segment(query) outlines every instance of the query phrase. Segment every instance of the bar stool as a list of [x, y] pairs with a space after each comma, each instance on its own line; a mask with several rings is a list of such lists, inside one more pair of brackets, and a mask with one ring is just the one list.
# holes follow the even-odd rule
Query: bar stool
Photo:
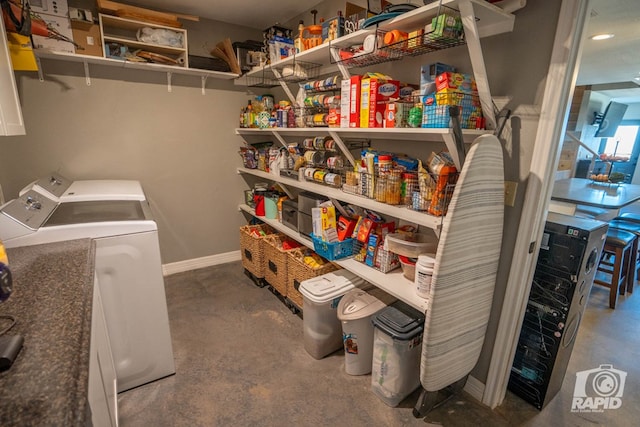
[[632, 253], [636, 255], [631, 260], [631, 266], [634, 267], [632, 274], [628, 274], [627, 292], [631, 293], [633, 292], [633, 288], [638, 277], [640, 266], [640, 222], [637, 223], [621, 219], [616, 219], [609, 222], [609, 228], [615, 228], [630, 232], [636, 235], [636, 239]]
[[[630, 272], [635, 276], [633, 267], [631, 268], [630, 260], [634, 258], [633, 248], [637, 239], [635, 234], [627, 231], [615, 228], [609, 228], [600, 261], [597, 270], [611, 276], [610, 282], [601, 279], [602, 275], [594, 277], [594, 283], [609, 288], [610, 292], [609, 301], [609, 305], [611, 309], [615, 309], [618, 293], [624, 294]], [[609, 259], [613, 256], [613, 262]]]

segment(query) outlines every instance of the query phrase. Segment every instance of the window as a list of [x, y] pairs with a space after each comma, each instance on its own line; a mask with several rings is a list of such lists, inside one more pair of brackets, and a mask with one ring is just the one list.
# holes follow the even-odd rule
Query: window
[[636, 125], [620, 125], [617, 130], [616, 135], [612, 138], [607, 138], [606, 144], [602, 153], [612, 156], [631, 158], [634, 147], [640, 126]]

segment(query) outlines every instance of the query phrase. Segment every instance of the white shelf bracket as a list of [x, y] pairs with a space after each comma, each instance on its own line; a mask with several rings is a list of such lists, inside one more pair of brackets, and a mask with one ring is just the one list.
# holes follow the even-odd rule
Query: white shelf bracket
[[91, 86], [91, 80], [89, 70], [89, 65], [87, 61], [83, 61], [85, 77], [87, 86]]
[[167, 89], [170, 94], [172, 91], [172, 72], [167, 72]]
[[204, 75], [206, 76], [201, 76], [201, 92], [204, 97], [205, 94], [205, 89], [206, 83], [208, 76]]
[[461, 167], [460, 158], [455, 140], [452, 131], [447, 132], [449, 133], [444, 133], [442, 136], [447, 148], [453, 159], [457, 170], [461, 172]]
[[39, 57], [37, 56], [36, 55], [36, 59], [38, 71], [38, 78], [40, 82], [44, 82], [44, 79], [43, 74], [41, 61]]
[[346, 67], [344, 65], [339, 55], [339, 48], [331, 47], [330, 48], [330, 52], [335, 62], [335, 63], [339, 70], [341, 74], [343, 79], [350, 79], [350, 74]]
[[284, 183], [278, 183], [278, 184], [289, 198], [290, 199], [295, 199], [294, 195], [293, 194]]
[[486, 129], [496, 129], [496, 121], [488, 82], [486, 69], [481, 48], [479, 32], [476, 23], [473, 6], [470, 0], [459, 0], [458, 4], [464, 29], [465, 37], [468, 50], [481, 104], [483, 115], [486, 121]]
[[282, 77], [280, 73], [277, 69], [273, 68], [272, 67], [272, 71], [274, 75], [278, 80], [285, 93], [293, 104], [295, 105], [295, 101], [296, 99], [287, 85], [285, 81], [282, 80]]
[[284, 148], [288, 148], [286, 147], [288, 146], [286, 141], [278, 131], [274, 130], [272, 130], [272, 133], [281, 144]]
[[331, 136], [345, 156], [351, 165], [353, 167], [356, 163], [354, 158], [350, 151], [347, 148], [343, 141], [340, 137], [336, 131], [333, 131], [329, 130], [328, 132], [330, 136]]

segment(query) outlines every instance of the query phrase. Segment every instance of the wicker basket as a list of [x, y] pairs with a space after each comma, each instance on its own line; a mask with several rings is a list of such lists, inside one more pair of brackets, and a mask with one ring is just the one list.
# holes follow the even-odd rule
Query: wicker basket
[[265, 260], [265, 280], [277, 291], [285, 298], [287, 295], [287, 277], [289, 253], [296, 248], [286, 250], [282, 248], [282, 243], [289, 238], [282, 234], [269, 235], [264, 238], [265, 248], [264, 252]]
[[250, 233], [255, 229], [264, 232], [268, 235], [273, 234], [273, 230], [268, 226], [264, 224], [259, 225], [248, 225], [240, 227], [240, 244], [243, 267], [256, 277], [261, 279], [265, 277], [265, 269], [266, 259], [264, 256], [264, 250], [266, 245], [263, 236], [259, 237], [254, 236]]
[[299, 248], [289, 251], [287, 282], [287, 298], [301, 310], [303, 307], [303, 297], [298, 289], [302, 281], [316, 277], [339, 269], [338, 265], [328, 262], [316, 270], [304, 263], [305, 249]]

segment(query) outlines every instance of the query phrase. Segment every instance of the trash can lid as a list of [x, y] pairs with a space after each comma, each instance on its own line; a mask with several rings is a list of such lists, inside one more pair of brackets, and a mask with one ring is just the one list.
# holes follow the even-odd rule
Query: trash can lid
[[380, 289], [375, 288], [368, 291], [361, 289], [353, 289], [346, 293], [338, 305], [337, 317], [341, 320], [354, 320], [368, 317], [376, 313], [395, 301], [396, 299]]
[[354, 274], [347, 270], [342, 269], [332, 272], [310, 279], [302, 281], [299, 288], [300, 293], [311, 301], [320, 304], [330, 301], [339, 296], [343, 295], [347, 292], [355, 287], [365, 283], [364, 279]]
[[377, 314], [371, 320], [374, 326], [378, 328], [395, 339], [404, 340], [409, 340], [422, 333], [424, 328], [424, 315], [400, 300], [385, 308]]

